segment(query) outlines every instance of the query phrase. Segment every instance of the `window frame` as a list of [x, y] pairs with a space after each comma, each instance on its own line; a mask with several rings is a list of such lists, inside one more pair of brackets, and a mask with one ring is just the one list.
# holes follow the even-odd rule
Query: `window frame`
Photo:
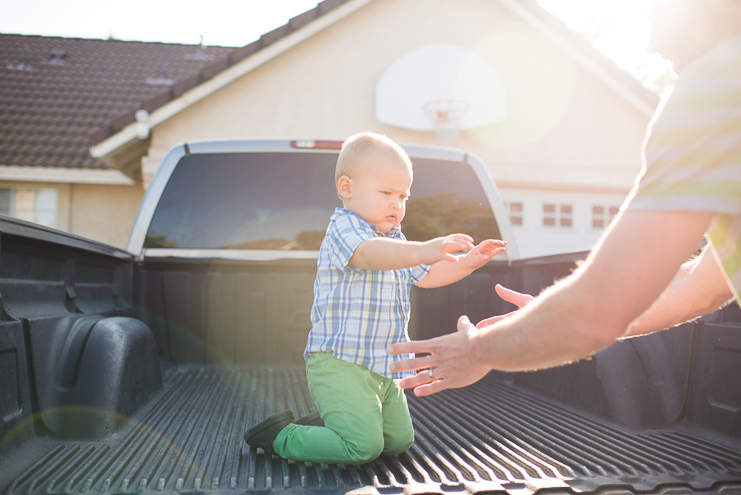
[[570, 203], [544, 202], [542, 205], [541, 211], [542, 227], [549, 229], [551, 228], [566, 229], [574, 229], [574, 205]]
[[[57, 187], [25, 186], [4, 184], [0, 184], [0, 190], [5, 190], [9, 191], [8, 211], [0, 211], [0, 213], [10, 217], [39, 224], [49, 228], [58, 229], [59, 221], [59, 192]], [[22, 213], [19, 215], [18, 200], [18, 193], [26, 194], [33, 193], [33, 196], [31, 208], [25, 208], [21, 209]], [[53, 205], [53, 209], [46, 209], [40, 210], [38, 207], [39, 196], [44, 193], [53, 193], [50, 198]], [[52, 217], [52, 222], [45, 221], [43, 215], [48, 215]]]

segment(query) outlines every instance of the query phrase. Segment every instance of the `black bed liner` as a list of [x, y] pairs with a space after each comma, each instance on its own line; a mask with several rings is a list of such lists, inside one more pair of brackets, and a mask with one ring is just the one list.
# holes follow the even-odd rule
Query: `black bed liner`
[[35, 437], [0, 476], [0, 487], [7, 494], [248, 491], [343, 493], [360, 488], [356, 493], [411, 494], [459, 492], [468, 493], [531, 493], [541, 488], [551, 494], [598, 491], [608, 493], [689, 493], [706, 490], [731, 492], [740, 490], [741, 452], [679, 430], [630, 431], [593, 416], [585, 415], [489, 377], [476, 385], [426, 398], [409, 397], [416, 433], [415, 444], [405, 455], [381, 458], [362, 466], [328, 465], [289, 461], [249, 448], [242, 439], [243, 430], [277, 410], [291, 408], [297, 416], [315, 410], [307, 390], [303, 366], [273, 366], [228, 368], [189, 366], [167, 370], [164, 390], [121, 429], [103, 441], [81, 442]]

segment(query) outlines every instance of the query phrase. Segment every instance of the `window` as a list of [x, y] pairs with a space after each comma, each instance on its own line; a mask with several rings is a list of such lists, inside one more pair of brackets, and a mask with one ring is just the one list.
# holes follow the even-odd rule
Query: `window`
[[41, 224], [42, 225], [54, 228], [56, 227], [57, 214], [57, 190], [52, 188], [0, 188], [0, 213], [17, 218]]
[[511, 225], [516, 226], [523, 226], [523, 202], [504, 202], [506, 208], [507, 208]]
[[615, 206], [593, 205], [592, 210], [592, 227], [595, 229], [603, 229], [612, 221], [619, 211], [619, 207]]
[[560, 213], [559, 223], [560, 227], [568, 228], [572, 227], [572, 205], [560, 205], [559, 211]]
[[[335, 207], [342, 206], [334, 187], [334, 173], [337, 153], [225, 153], [209, 155], [187, 155], [180, 160], [163, 193], [154, 215], [144, 244], [146, 248], [318, 250]], [[484, 191], [470, 166], [464, 163], [423, 159], [414, 159], [414, 180], [405, 218], [402, 223], [402, 231], [409, 240], [422, 241], [456, 232], [463, 232], [472, 236], [477, 243], [489, 238], [500, 238], [499, 230]]]
[[543, 206], [543, 226], [548, 227], [554, 227], [558, 226], [562, 228], [572, 228], [573, 208], [571, 204], [563, 204], [559, 205], [552, 203], [545, 203]]
[[552, 227], [556, 225], [556, 204], [543, 204], [543, 226]]

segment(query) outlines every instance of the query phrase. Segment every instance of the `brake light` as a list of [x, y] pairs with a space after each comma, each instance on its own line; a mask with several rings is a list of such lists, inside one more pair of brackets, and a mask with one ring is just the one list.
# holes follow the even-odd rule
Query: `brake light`
[[340, 150], [344, 141], [326, 140], [292, 140], [290, 144], [292, 148], [311, 149], [331, 149]]

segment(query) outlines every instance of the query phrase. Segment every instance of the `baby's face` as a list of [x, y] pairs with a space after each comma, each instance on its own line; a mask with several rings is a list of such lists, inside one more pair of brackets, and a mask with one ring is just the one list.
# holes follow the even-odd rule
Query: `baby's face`
[[381, 233], [386, 233], [394, 227], [400, 224], [405, 215], [407, 201], [412, 183], [412, 173], [408, 168], [392, 163], [381, 162], [373, 165], [371, 170], [355, 178], [351, 178], [349, 191], [343, 195], [343, 202], [346, 209], [354, 212], [376, 227]]

